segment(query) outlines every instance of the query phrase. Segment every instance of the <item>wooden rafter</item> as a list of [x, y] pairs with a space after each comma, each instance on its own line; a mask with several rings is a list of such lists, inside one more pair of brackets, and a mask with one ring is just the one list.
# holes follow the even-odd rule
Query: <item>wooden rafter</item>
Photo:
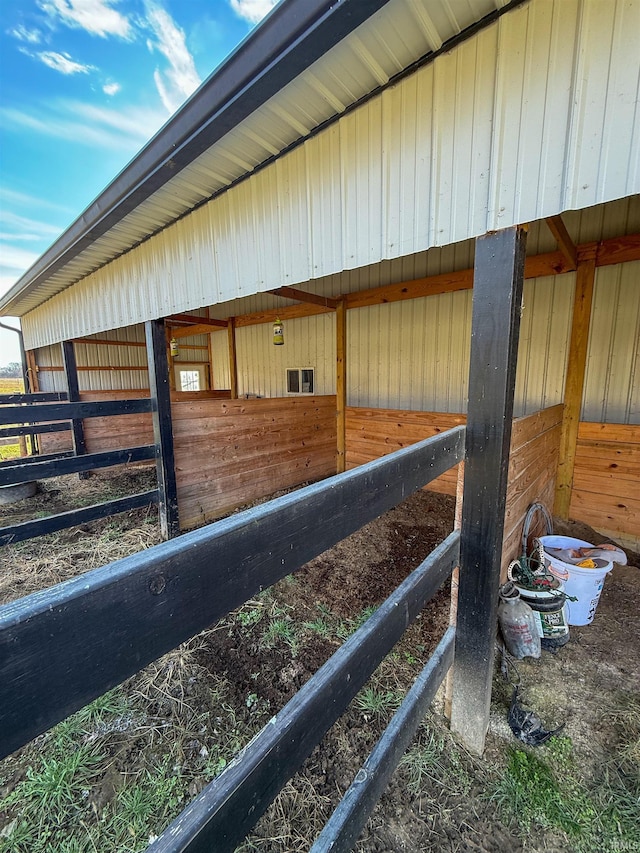
[[546, 217], [546, 222], [557, 243], [559, 249], [567, 261], [571, 266], [572, 271], [576, 269], [578, 262], [578, 257], [577, 248], [570, 236], [561, 215]]
[[177, 327], [171, 327], [171, 336], [176, 339], [201, 335], [207, 335], [214, 331], [227, 327], [227, 322], [226, 320], [222, 322], [222, 326], [217, 322], [215, 326], [203, 323], [198, 325]]
[[295, 300], [299, 302], [307, 303], [317, 305], [335, 310], [337, 308], [339, 300], [334, 298], [327, 297], [299, 290], [292, 287], [284, 286], [279, 288], [273, 289], [267, 292], [275, 295]]
[[226, 328], [228, 321], [196, 315], [183, 314], [181, 313], [172, 315], [166, 318], [165, 322], [169, 327], [194, 325], [199, 326], [209, 326], [221, 328]]

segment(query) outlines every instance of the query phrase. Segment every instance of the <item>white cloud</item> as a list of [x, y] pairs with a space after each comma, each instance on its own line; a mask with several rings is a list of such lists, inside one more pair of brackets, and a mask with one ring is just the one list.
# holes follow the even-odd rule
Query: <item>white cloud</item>
[[113, 8], [120, 0], [39, 0], [39, 7], [53, 18], [58, 19], [67, 26], [82, 29], [93, 35], [102, 37], [115, 36], [125, 39], [131, 38], [131, 26], [128, 18]]
[[200, 84], [201, 80], [197, 72], [193, 58], [188, 50], [184, 31], [178, 27], [166, 10], [153, 2], [146, 2], [147, 21], [156, 39], [146, 41], [150, 50], [154, 49], [163, 54], [169, 64], [169, 68], [164, 72], [157, 68], [154, 74], [155, 83], [163, 103], [169, 113], [173, 113]]
[[33, 113], [8, 107], [0, 108], [0, 120], [7, 130], [26, 128], [36, 133], [62, 139], [70, 143], [85, 145], [97, 150], [110, 150], [133, 154], [150, 138], [167, 118], [160, 111], [132, 106], [123, 111], [101, 108], [82, 102], [61, 100], [35, 104]]
[[26, 42], [30, 44], [39, 44], [42, 39], [42, 35], [38, 29], [28, 30], [24, 25], [20, 24], [8, 33], [20, 41]]
[[21, 215], [5, 209], [2, 214], [2, 225], [9, 230], [0, 234], [0, 239], [8, 239], [13, 241], [17, 240], [23, 242], [36, 240], [40, 241], [55, 238], [60, 232], [60, 228], [49, 223], [36, 220]]
[[121, 86], [116, 82], [111, 82], [103, 85], [103, 91], [106, 95], [111, 96], [115, 95], [121, 90]]
[[39, 209], [46, 208], [69, 216], [73, 211], [69, 208], [61, 204], [36, 197], [32, 195], [11, 189], [3, 186], [0, 190], [0, 195], [4, 204], [11, 204], [29, 209]]
[[39, 257], [39, 253], [26, 250], [14, 246], [9, 243], [0, 243], [0, 256], [2, 259], [1, 266], [4, 271], [20, 274], [27, 269], [32, 266]]
[[66, 53], [62, 54], [54, 51], [46, 51], [35, 54], [43, 63], [54, 70], [66, 75], [81, 73], [85, 74], [94, 69], [93, 66], [81, 64], [75, 61]]
[[271, 10], [279, 0], [229, 0], [231, 8], [237, 15], [253, 24], [255, 24], [262, 20]]

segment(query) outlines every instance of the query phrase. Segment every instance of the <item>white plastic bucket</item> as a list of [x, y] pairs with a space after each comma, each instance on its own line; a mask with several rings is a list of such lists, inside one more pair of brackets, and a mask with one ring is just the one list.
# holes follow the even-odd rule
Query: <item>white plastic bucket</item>
[[570, 537], [550, 535], [540, 537], [544, 559], [552, 574], [563, 582], [565, 591], [568, 596], [576, 597], [577, 601], [566, 601], [567, 624], [577, 626], [590, 624], [593, 620], [606, 575], [613, 567], [612, 561], [596, 560], [600, 565], [596, 568], [583, 568], [563, 561], [549, 554], [547, 549], [591, 548], [596, 547], [591, 543]]

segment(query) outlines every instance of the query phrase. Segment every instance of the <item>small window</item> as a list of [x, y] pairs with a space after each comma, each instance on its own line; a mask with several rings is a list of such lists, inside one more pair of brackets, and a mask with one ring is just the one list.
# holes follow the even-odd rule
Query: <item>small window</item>
[[314, 368], [301, 369], [300, 367], [295, 369], [287, 369], [287, 392], [290, 394], [314, 394]]
[[199, 372], [191, 370], [180, 370], [180, 391], [200, 391], [200, 379]]

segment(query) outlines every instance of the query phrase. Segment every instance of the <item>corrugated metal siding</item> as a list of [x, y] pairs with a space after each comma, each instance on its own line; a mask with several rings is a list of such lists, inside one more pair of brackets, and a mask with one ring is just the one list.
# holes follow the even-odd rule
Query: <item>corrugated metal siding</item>
[[629, 423], [640, 423], [640, 262], [597, 269], [592, 313], [585, 388], [585, 400], [581, 417], [583, 421]]
[[532, 0], [405, 80], [388, 89], [278, 161], [27, 315], [23, 323], [29, 347], [222, 301], [287, 284], [293, 284], [466, 239], [486, 231], [629, 195], [640, 190], [640, 113], [638, 109], [640, 0]]

